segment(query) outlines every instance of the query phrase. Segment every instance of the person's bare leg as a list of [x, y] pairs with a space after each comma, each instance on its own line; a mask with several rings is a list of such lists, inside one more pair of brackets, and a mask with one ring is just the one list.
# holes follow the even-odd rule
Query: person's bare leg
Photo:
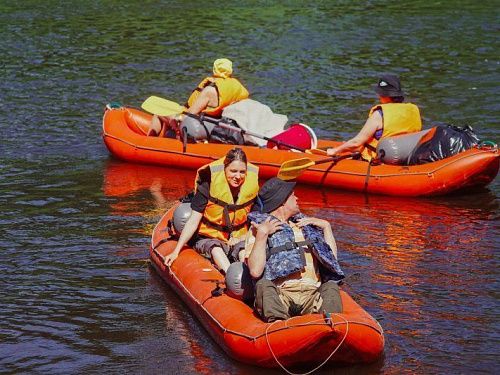
[[225, 273], [226, 273], [227, 269], [229, 268], [230, 264], [229, 260], [227, 256], [224, 252], [222, 248], [218, 247], [214, 247], [211, 252], [213, 261], [217, 266], [217, 267]]
[[150, 125], [150, 128], [147, 134], [147, 136], [157, 136], [160, 134], [162, 127], [161, 121], [160, 119], [157, 115], [153, 115]]

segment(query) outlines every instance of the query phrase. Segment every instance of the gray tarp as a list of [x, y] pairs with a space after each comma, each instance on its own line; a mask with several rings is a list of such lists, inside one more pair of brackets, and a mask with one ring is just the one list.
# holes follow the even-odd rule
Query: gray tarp
[[[223, 111], [222, 116], [236, 121], [243, 130], [271, 138], [283, 131], [288, 119], [286, 115], [277, 114], [273, 113], [269, 107], [257, 101], [250, 99], [246, 99], [226, 107]], [[245, 141], [252, 142], [260, 146], [265, 146], [268, 142], [264, 140], [250, 135], [245, 135]]]

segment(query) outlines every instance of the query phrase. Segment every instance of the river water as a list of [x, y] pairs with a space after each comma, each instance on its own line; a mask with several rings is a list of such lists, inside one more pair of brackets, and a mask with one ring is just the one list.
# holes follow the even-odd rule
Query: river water
[[[111, 159], [101, 140], [101, 123], [104, 105], [112, 100], [137, 107], [151, 94], [181, 102], [210, 68], [213, 59], [223, 56], [233, 59], [236, 75], [250, 88], [253, 98], [269, 105], [273, 110], [313, 126], [321, 137], [344, 139], [356, 133], [376, 99], [371, 87], [381, 71], [400, 74], [409, 99], [421, 107], [425, 128], [438, 123], [471, 124], [482, 139], [500, 141], [499, 114], [500, 49], [498, 3], [494, 1], [414, 1], [407, 4], [382, 0], [364, 1], [272, 2], [258, 1], [230, 3], [183, 1], [5, 1], [0, 4], [1, 76], [0, 84], [0, 373], [127, 373], [276, 374], [278, 370], [263, 370], [230, 360], [207, 334], [182, 302], [147, 265], [150, 231], [163, 212], [192, 187], [194, 172], [128, 164]], [[298, 187], [299, 202], [306, 213], [330, 220], [338, 242], [341, 264], [349, 277], [345, 289], [384, 326], [386, 340], [385, 356], [372, 365], [321, 369], [323, 374], [494, 373], [500, 353], [499, 284], [500, 185], [498, 177], [487, 189], [434, 199], [407, 199], [365, 195], [308, 187]]]

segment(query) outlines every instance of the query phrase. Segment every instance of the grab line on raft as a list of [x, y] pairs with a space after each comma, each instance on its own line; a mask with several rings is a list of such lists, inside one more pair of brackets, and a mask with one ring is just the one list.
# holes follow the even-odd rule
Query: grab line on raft
[[[294, 373], [285, 368], [279, 361], [273, 351], [270, 344], [268, 335], [268, 331], [272, 325], [279, 321], [272, 322], [266, 329], [266, 342], [271, 353], [274, 359], [279, 366], [287, 373], [291, 375], [308, 375], [314, 372], [319, 369], [326, 364], [337, 351], [341, 346], [345, 340], [348, 334], [349, 330], [349, 321], [336, 313], [332, 313], [329, 315], [336, 315], [345, 321], [341, 323], [334, 323], [331, 318], [331, 317], [326, 319], [329, 320], [333, 331], [335, 327], [335, 325], [346, 324], [346, 328], [345, 333], [342, 339], [329, 356], [321, 363], [313, 369], [305, 373]], [[286, 321], [285, 320], [285, 325], [290, 321], [293, 317]], [[287, 326], [284, 328], [293, 328]], [[300, 325], [296, 325], [295, 328]], [[313, 323], [314, 322], [308, 322]]]
[[[471, 155], [464, 155], [457, 159], [449, 161], [446, 163], [430, 171], [420, 172], [397, 173], [385, 174], [371, 174], [370, 177], [373, 178], [382, 178], [403, 176], [410, 176], [427, 175], [430, 173], [435, 173], [448, 166], [464, 159], [476, 157], [478, 155], [486, 153], [495, 153], [495, 151], [487, 150], [477, 150], [481, 152], [478, 152]], [[340, 171], [333, 170], [328, 173], [335, 174], [345, 175], [362, 176], [366, 176], [366, 174], [356, 172], [352, 172]], [[323, 169], [311, 167], [312, 168], [308, 168], [309, 171], [324, 172]], [[401, 166], [404, 167], [416, 167], [421, 165], [410, 165], [412, 166]], [[421, 164], [422, 165], [426, 164]]]

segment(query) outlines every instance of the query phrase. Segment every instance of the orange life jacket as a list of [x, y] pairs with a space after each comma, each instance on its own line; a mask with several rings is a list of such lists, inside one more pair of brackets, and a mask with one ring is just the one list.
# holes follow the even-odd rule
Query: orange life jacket
[[369, 113], [370, 117], [376, 110], [381, 109], [383, 113], [383, 130], [382, 135], [379, 140], [374, 138], [373, 138], [366, 144], [362, 152], [362, 157], [367, 160], [370, 160], [376, 157], [376, 148], [380, 139], [392, 136], [409, 133], [417, 132], [422, 129], [422, 123], [419, 110], [417, 106], [411, 103], [389, 103], [385, 104], [379, 104], [372, 107]]
[[245, 180], [240, 189], [236, 203], [234, 200], [224, 172], [224, 158], [222, 158], [200, 168], [197, 173], [195, 184], [195, 192], [200, 182], [199, 174], [202, 169], [209, 167], [211, 174], [210, 188], [208, 202], [203, 214], [198, 233], [204, 236], [221, 240], [226, 241], [231, 237], [239, 238], [247, 233], [247, 215], [257, 194], [259, 189], [258, 180], [258, 167], [250, 163], [247, 163], [247, 171]]
[[226, 78], [218, 77], [207, 77], [202, 81], [192, 93], [185, 105], [186, 109], [193, 105], [203, 89], [208, 86], [214, 86], [217, 91], [218, 97], [218, 106], [214, 107], [207, 107], [202, 113], [215, 117], [220, 117], [224, 108], [234, 103], [249, 97], [249, 92], [236, 78], [230, 77]]

